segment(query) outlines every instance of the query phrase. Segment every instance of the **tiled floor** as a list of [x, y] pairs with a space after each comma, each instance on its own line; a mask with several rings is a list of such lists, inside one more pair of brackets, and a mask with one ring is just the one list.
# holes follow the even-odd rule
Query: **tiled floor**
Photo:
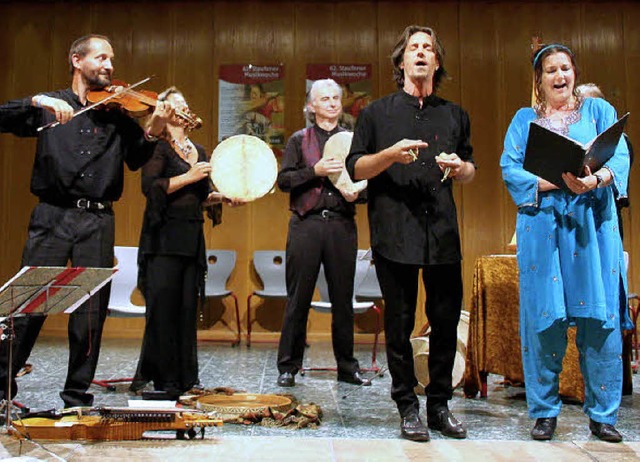
[[[458, 389], [449, 407], [468, 425], [469, 437], [463, 441], [449, 440], [434, 432], [430, 443], [412, 443], [399, 438], [399, 418], [394, 404], [389, 397], [390, 378], [388, 374], [374, 380], [373, 386], [360, 388], [336, 382], [333, 372], [312, 372], [303, 377], [297, 376], [295, 389], [283, 389], [276, 386], [277, 371], [275, 365], [276, 345], [256, 344], [249, 348], [243, 345], [238, 348], [212, 343], [202, 343], [199, 347], [200, 375], [202, 383], [208, 387], [225, 386], [254, 393], [274, 393], [291, 392], [302, 402], [314, 402], [321, 405], [324, 415], [322, 425], [316, 429], [290, 430], [257, 426], [226, 425], [208, 429], [204, 441], [178, 441], [165, 434], [163, 439], [128, 442], [94, 443], [64, 442], [46, 443], [47, 452], [30, 442], [19, 443], [4, 433], [0, 436], [0, 458], [24, 456], [46, 460], [99, 460], [184, 460], [188, 458], [242, 461], [247, 460], [309, 461], [484, 460], [609, 461], [640, 460], [640, 377], [634, 377], [636, 391], [633, 396], [624, 396], [617, 427], [625, 437], [624, 443], [616, 445], [600, 442], [590, 435], [586, 418], [578, 404], [566, 404], [559, 419], [556, 435], [552, 443], [532, 442], [528, 436], [532, 423], [527, 416], [523, 389], [503, 386], [498, 376], [490, 376], [488, 399], [466, 399]], [[66, 373], [66, 341], [43, 338], [38, 341], [31, 360], [35, 370], [19, 380], [19, 399], [35, 411], [62, 407], [59, 395]], [[97, 373], [99, 378], [130, 376], [135, 371], [139, 342], [105, 340]], [[95, 406], [125, 406], [131, 397], [123, 384], [113, 393], [94, 386]], [[333, 360], [329, 344], [315, 343], [307, 351], [308, 364], [331, 365]], [[363, 367], [370, 361], [369, 348], [357, 345], [357, 354]]]

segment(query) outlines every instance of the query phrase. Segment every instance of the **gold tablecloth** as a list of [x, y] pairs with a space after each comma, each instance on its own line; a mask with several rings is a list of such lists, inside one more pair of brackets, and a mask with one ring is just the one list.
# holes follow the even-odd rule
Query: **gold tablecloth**
[[[482, 398], [487, 396], [486, 378], [488, 373], [498, 374], [513, 382], [524, 382], [520, 346], [519, 323], [519, 298], [518, 269], [515, 255], [492, 255], [479, 257], [475, 262], [466, 363], [464, 378], [464, 392], [467, 397], [475, 397], [480, 391]], [[570, 328], [568, 334], [568, 345], [563, 364], [563, 370], [560, 376], [560, 395], [584, 401], [584, 386], [579, 366], [578, 353], [575, 343], [575, 328]], [[629, 355], [625, 355], [625, 371], [629, 367], [630, 361]], [[630, 383], [625, 383], [624, 390], [628, 393], [630, 389]], [[625, 373], [625, 379], [630, 379]]]

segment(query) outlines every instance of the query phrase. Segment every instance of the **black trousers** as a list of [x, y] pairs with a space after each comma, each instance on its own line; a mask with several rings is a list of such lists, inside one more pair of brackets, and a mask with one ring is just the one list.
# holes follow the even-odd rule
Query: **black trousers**
[[152, 255], [148, 257], [145, 294], [146, 310], [146, 322], [140, 358], [136, 375], [136, 382], [144, 382], [153, 381], [155, 390], [164, 390], [170, 394], [178, 396], [192, 388], [198, 381], [197, 343], [198, 281], [197, 259], [193, 257], [166, 255]]
[[391, 261], [374, 252], [375, 267], [385, 302], [385, 316], [384, 320], [388, 366], [392, 379], [391, 395], [402, 417], [414, 410], [419, 410], [419, 402], [413, 388], [418, 384], [415, 376], [412, 345], [410, 339], [414, 326], [418, 287], [419, 269], [423, 269], [422, 278], [427, 294], [426, 313], [431, 329], [429, 340], [429, 372], [430, 382], [426, 389], [428, 415], [447, 406], [447, 402], [452, 396], [452, 375], [457, 343], [457, 326], [460, 318], [462, 297], [462, 280], [460, 263], [428, 266], [408, 265]]
[[321, 263], [324, 265], [330, 299], [332, 306], [332, 339], [333, 349], [339, 373], [350, 374], [358, 370], [359, 365], [353, 354], [354, 330], [353, 299], [355, 264], [357, 253], [357, 230], [353, 218], [343, 216], [326, 218], [316, 214], [301, 218], [293, 212], [290, 222], [286, 250], [286, 279], [288, 296], [278, 351], [278, 369], [280, 373], [289, 372], [296, 374], [302, 367], [308, 316]]
[[[63, 208], [40, 202], [32, 213], [29, 226], [28, 237], [23, 253], [22, 266], [66, 266], [69, 261], [73, 267], [112, 267], [114, 262], [114, 247], [115, 220], [111, 210], [97, 213], [80, 209]], [[70, 315], [68, 323], [69, 359], [67, 378], [61, 395], [66, 407], [93, 405], [93, 395], [87, 392], [95, 373], [100, 350], [102, 332], [109, 301], [110, 283]], [[16, 338], [14, 342], [12, 373], [12, 398], [17, 391], [15, 375], [25, 364], [35, 343], [46, 316], [18, 317], [14, 319]], [[6, 395], [8, 363], [8, 341], [0, 343], [0, 394]], [[49, 387], [53, 384], [42, 384]]]

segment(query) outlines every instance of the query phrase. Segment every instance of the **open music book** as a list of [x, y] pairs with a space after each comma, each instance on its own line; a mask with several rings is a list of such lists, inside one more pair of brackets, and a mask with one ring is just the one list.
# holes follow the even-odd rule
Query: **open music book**
[[570, 172], [579, 177], [583, 175], [585, 166], [589, 166], [593, 173], [602, 167], [613, 155], [625, 126], [629, 113], [625, 113], [619, 120], [588, 143], [583, 144], [545, 128], [535, 123], [531, 123], [523, 167], [528, 171], [542, 178], [567, 191], [570, 191], [562, 178], [562, 173]]

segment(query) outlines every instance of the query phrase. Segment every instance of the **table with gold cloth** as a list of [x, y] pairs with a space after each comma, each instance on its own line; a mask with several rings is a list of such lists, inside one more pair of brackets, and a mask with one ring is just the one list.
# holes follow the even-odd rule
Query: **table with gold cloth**
[[[475, 264], [466, 359], [464, 379], [464, 392], [466, 397], [475, 397], [480, 391], [481, 397], [487, 397], [487, 377], [489, 373], [501, 375], [510, 381], [524, 383], [520, 345], [519, 324], [519, 290], [517, 261], [515, 255], [490, 255], [477, 258]], [[560, 395], [584, 401], [584, 388], [575, 341], [575, 326], [568, 331], [568, 345], [563, 364], [563, 370], [560, 376]], [[624, 354], [625, 378], [622, 390], [627, 394], [631, 393], [630, 354]]]

